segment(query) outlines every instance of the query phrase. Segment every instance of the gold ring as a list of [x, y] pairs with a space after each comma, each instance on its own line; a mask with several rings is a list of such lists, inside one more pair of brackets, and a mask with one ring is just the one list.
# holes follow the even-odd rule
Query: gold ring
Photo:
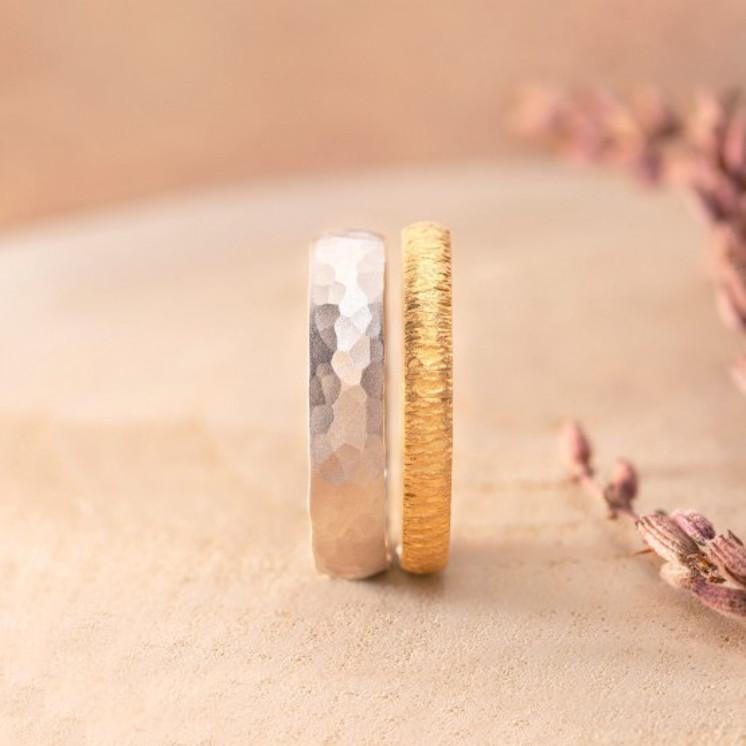
[[451, 243], [449, 229], [434, 223], [422, 222], [408, 226], [403, 232], [404, 290], [404, 409], [403, 497], [401, 567], [408, 572], [425, 574], [441, 570], [447, 566], [450, 534], [452, 444], [452, 308], [451, 285]]

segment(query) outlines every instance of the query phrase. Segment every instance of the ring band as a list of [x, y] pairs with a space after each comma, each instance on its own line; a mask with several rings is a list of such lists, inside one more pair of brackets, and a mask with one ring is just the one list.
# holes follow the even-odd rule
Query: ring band
[[404, 419], [403, 494], [401, 567], [411, 573], [430, 573], [443, 569], [448, 561], [450, 530], [452, 446], [452, 342], [451, 243], [449, 229], [433, 223], [416, 223], [403, 230], [404, 290]]
[[309, 431], [310, 473], [309, 504], [312, 528], [312, 547], [317, 570], [326, 575], [350, 579], [367, 577], [388, 568], [384, 416], [384, 287], [385, 243], [378, 235], [362, 231], [341, 231], [324, 234], [312, 242], [309, 332]]

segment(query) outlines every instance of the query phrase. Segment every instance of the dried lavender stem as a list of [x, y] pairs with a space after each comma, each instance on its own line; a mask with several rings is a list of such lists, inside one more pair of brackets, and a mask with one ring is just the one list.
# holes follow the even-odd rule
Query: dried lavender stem
[[[608, 504], [608, 486], [606, 486], [592, 473], [584, 472], [573, 477], [577, 484], [590, 496]], [[638, 514], [629, 506], [623, 505], [613, 508], [609, 504], [609, 518], [614, 519], [621, 514], [634, 522], [638, 521]]]
[[[683, 184], [688, 188], [712, 232], [711, 253], [711, 271], [719, 316], [728, 327], [746, 336], [746, 105], [738, 91], [730, 90], [720, 93], [705, 92], [697, 96], [691, 112], [681, 112], [668, 105], [657, 91], [649, 89], [638, 92], [627, 101], [618, 100], [605, 90], [588, 90], [572, 93], [533, 89], [524, 99], [519, 111], [519, 130], [526, 137], [549, 144], [560, 155], [573, 160], [622, 167], [646, 185]], [[737, 387], [746, 394], [746, 358], [732, 365], [730, 373]]]
[[640, 516], [632, 507], [638, 491], [639, 481], [636, 469], [630, 461], [619, 459], [610, 480], [606, 484], [598, 478], [592, 461], [593, 453], [591, 442], [578, 422], [568, 422], [561, 434], [560, 445], [571, 479], [593, 498], [603, 500], [612, 519], [622, 514], [632, 521], [648, 547], [665, 561], [661, 569], [661, 577], [672, 586], [687, 590], [707, 606], [723, 614], [746, 619], [746, 546], [731, 532], [717, 535], [708, 518], [694, 511], [675, 511], [670, 515], [660, 510]]
[[591, 474], [584, 473], [579, 475], [575, 478], [580, 487], [588, 494], [592, 497], [605, 501], [605, 488], [595, 476]]

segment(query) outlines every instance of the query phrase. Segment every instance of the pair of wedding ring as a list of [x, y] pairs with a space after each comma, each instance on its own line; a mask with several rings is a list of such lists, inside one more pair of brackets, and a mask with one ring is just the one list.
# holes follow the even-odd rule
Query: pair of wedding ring
[[[310, 507], [313, 555], [319, 573], [348, 579], [369, 577], [386, 569], [390, 563], [387, 521], [384, 302], [385, 270], [385, 241], [381, 236], [363, 231], [328, 232], [312, 242], [309, 331], [309, 395]], [[402, 513], [401, 568], [414, 573], [429, 573], [444, 569], [448, 560], [451, 494], [452, 418], [451, 246], [449, 230], [435, 223], [416, 223], [403, 230], [404, 301]]]

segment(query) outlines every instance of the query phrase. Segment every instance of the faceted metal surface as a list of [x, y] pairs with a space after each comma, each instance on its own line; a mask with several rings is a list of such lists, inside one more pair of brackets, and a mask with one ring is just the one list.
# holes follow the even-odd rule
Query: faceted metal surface
[[361, 231], [341, 231], [322, 235], [312, 243], [309, 330], [309, 385], [310, 507], [314, 559], [319, 572], [336, 577], [363, 578], [384, 570], [390, 564], [387, 544], [384, 417], [384, 339], [383, 316], [385, 248], [383, 239], [374, 234]]

